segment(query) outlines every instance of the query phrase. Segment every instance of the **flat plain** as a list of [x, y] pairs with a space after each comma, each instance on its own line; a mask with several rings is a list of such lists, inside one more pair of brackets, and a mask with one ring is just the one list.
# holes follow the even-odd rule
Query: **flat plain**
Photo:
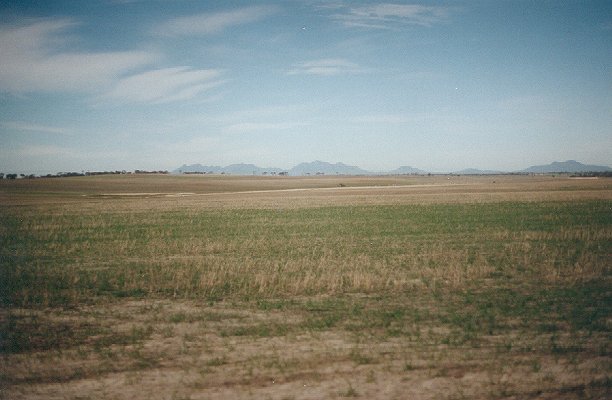
[[612, 179], [578, 179], [565, 176], [492, 176], [280, 177], [116, 175], [109, 176], [0, 180], [0, 399], [223, 399], [227, 398], [288, 399], [355, 398], [410, 399], [574, 399], [611, 397], [612, 259]]

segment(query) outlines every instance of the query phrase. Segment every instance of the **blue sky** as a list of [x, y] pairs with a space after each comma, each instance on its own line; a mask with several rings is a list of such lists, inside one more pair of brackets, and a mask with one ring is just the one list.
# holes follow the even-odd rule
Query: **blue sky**
[[389, 170], [404, 165], [440, 172], [469, 168], [514, 170], [537, 164], [574, 159], [588, 164], [611, 165], [612, 157], [612, 3], [608, 1], [445, 1], [434, 2], [276, 1], [105, 0], [63, 1], [0, 1], [0, 171], [32, 173], [91, 170], [173, 169], [183, 164], [226, 165], [241, 162], [284, 168], [306, 161], [342, 162], [371, 170]]

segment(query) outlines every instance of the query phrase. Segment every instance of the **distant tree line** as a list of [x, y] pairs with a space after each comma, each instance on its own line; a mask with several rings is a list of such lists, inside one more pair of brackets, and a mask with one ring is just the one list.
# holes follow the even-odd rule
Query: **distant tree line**
[[[59, 172], [55, 174], [51, 174], [39, 175], [32, 174], [0, 173], [0, 179], [11, 179], [11, 180], [19, 178], [23, 179], [46, 178], [54, 178], [71, 177], [86, 176], [109, 175], [117, 175], [132, 174], [132, 172], [124, 170], [119, 171], [98, 171], [76, 172]], [[136, 174], [168, 174], [168, 171], [157, 171], [135, 170], [133, 173]]]
[[597, 172], [580, 172], [570, 175], [570, 177], [612, 177], [612, 171], [601, 171]]
[[135, 170], [134, 173], [137, 174], [167, 174], [170, 172], [166, 171], [153, 171], [139, 170]]
[[[225, 174], [231, 175], [231, 173], [224, 171], [217, 172], [213, 171], [183, 171], [179, 170], [179, 174], [180, 173], [184, 175], [199, 175], [214, 174], [227, 175]], [[271, 172], [264, 171], [260, 173], [260, 174], [264, 176], [271, 175], [288, 176], [288, 171], [284, 171], [278, 172], [273, 171]], [[256, 175], [255, 171], [252, 175]]]
[[132, 173], [124, 170], [121, 171], [91, 171], [85, 172], [85, 176], [105, 175], [127, 174], [128, 174]]

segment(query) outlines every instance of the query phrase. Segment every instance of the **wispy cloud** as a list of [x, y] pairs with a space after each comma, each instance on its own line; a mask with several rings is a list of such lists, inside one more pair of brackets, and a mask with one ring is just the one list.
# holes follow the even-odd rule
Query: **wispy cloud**
[[[76, 92], [92, 94], [99, 101], [109, 101], [145, 103], [161, 103], [191, 99], [205, 91], [224, 82], [219, 79], [221, 71], [209, 69], [196, 69], [186, 66], [146, 70], [136, 74], [129, 74], [137, 68], [141, 69], [150, 65], [160, 57], [156, 54], [143, 51], [101, 52], [68, 52], [63, 50], [71, 41], [67, 34], [68, 30], [78, 24], [71, 20], [39, 20], [15, 27], [0, 27], [0, 91], [15, 93], [44, 92]], [[44, 127], [22, 125], [11, 129], [34, 130], [53, 133]]]
[[216, 34], [233, 27], [257, 21], [265, 18], [273, 14], [277, 11], [276, 7], [268, 6], [253, 6], [222, 12], [197, 14], [191, 16], [174, 18], [160, 25], [155, 31], [159, 34], [167, 36], [203, 35]]
[[332, 18], [343, 23], [345, 26], [375, 29], [388, 29], [408, 25], [415, 25], [428, 27], [444, 21], [448, 19], [450, 11], [448, 7], [434, 6], [428, 6], [416, 4], [399, 4], [383, 3], [379, 4], [357, 7], [337, 7], [339, 11], [332, 15]]
[[292, 75], [302, 74], [328, 76], [351, 73], [361, 73], [366, 71], [365, 69], [356, 64], [345, 59], [321, 59], [304, 62], [294, 65], [292, 69], [287, 72], [287, 74]]
[[52, 134], [67, 135], [71, 133], [69, 129], [59, 127], [55, 127], [42, 125], [19, 121], [8, 121], [0, 123], [0, 126], [10, 130], [25, 132], [32, 132], [39, 133]]
[[606, 21], [599, 24], [598, 27], [602, 30], [607, 31], [611, 31], [612, 29], [612, 20], [608, 20], [610, 21]]
[[22, 26], [0, 26], [0, 91], [23, 93], [39, 91], [93, 91], [113, 81], [119, 76], [134, 68], [143, 66], [153, 61], [157, 56], [149, 52], [139, 51], [107, 52], [98, 53], [84, 52], [69, 52], [61, 50], [71, 40], [64, 34], [68, 29], [76, 25], [74, 21], [66, 19], [57, 20], [38, 20]]
[[101, 100], [108, 100], [122, 102], [151, 103], [163, 103], [190, 99], [209, 89], [222, 84], [224, 80], [220, 79], [221, 71], [212, 69], [193, 69], [185, 66], [152, 70], [120, 79], [110, 91], [101, 96]]

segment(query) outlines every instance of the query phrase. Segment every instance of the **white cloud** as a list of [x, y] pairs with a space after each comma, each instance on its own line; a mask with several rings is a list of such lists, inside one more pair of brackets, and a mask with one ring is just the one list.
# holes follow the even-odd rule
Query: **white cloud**
[[67, 29], [76, 25], [73, 21], [65, 19], [59, 20], [39, 20], [23, 26], [0, 27], [0, 90], [15, 93], [42, 91], [64, 91], [73, 92], [94, 91], [113, 81], [122, 74], [134, 68], [148, 64], [155, 59], [157, 55], [141, 51], [129, 51], [96, 53], [63, 51], [62, 49], [71, 40], [63, 34]]
[[365, 69], [354, 63], [344, 59], [322, 59], [318, 60], [314, 60], [296, 64], [292, 69], [287, 72], [290, 75], [303, 74], [327, 76], [350, 73], [358, 73], [365, 72]]
[[[0, 27], [0, 91], [13, 93], [46, 92], [76, 92], [96, 94], [98, 99], [125, 102], [160, 103], [185, 100], [193, 98], [204, 91], [222, 83], [219, 79], [220, 70], [194, 69], [186, 66], [148, 70], [144, 72], [129, 75], [130, 71], [147, 66], [158, 58], [158, 54], [142, 51], [103, 52], [72, 52], [64, 50], [72, 41], [65, 32], [77, 24], [70, 19], [60, 20], [36, 20], [22, 26]], [[12, 129], [45, 131], [51, 133], [48, 129], [30, 129], [37, 127], [13, 126]]]
[[223, 81], [219, 79], [221, 71], [210, 69], [193, 69], [184, 66], [153, 70], [133, 75], [120, 79], [111, 90], [102, 96], [102, 100], [109, 100], [123, 102], [150, 103], [162, 103], [190, 99], [210, 88], [220, 85]]
[[55, 134], [66, 135], [71, 133], [71, 131], [65, 128], [48, 126], [18, 121], [8, 121], [0, 124], [4, 128], [17, 131], [34, 132], [38, 133]]
[[276, 8], [267, 6], [251, 6], [230, 11], [211, 13], [205, 13], [184, 17], [180, 17], [169, 20], [156, 29], [157, 33], [166, 36], [206, 35], [219, 33], [229, 28], [257, 21], [265, 18], [276, 12]]
[[379, 29], [388, 29], [394, 27], [405, 25], [415, 25], [428, 27], [446, 20], [449, 15], [449, 9], [445, 7], [433, 6], [427, 6], [415, 4], [397, 4], [383, 3], [374, 5], [351, 8], [342, 13], [335, 14], [331, 17], [341, 22], [346, 26]]

